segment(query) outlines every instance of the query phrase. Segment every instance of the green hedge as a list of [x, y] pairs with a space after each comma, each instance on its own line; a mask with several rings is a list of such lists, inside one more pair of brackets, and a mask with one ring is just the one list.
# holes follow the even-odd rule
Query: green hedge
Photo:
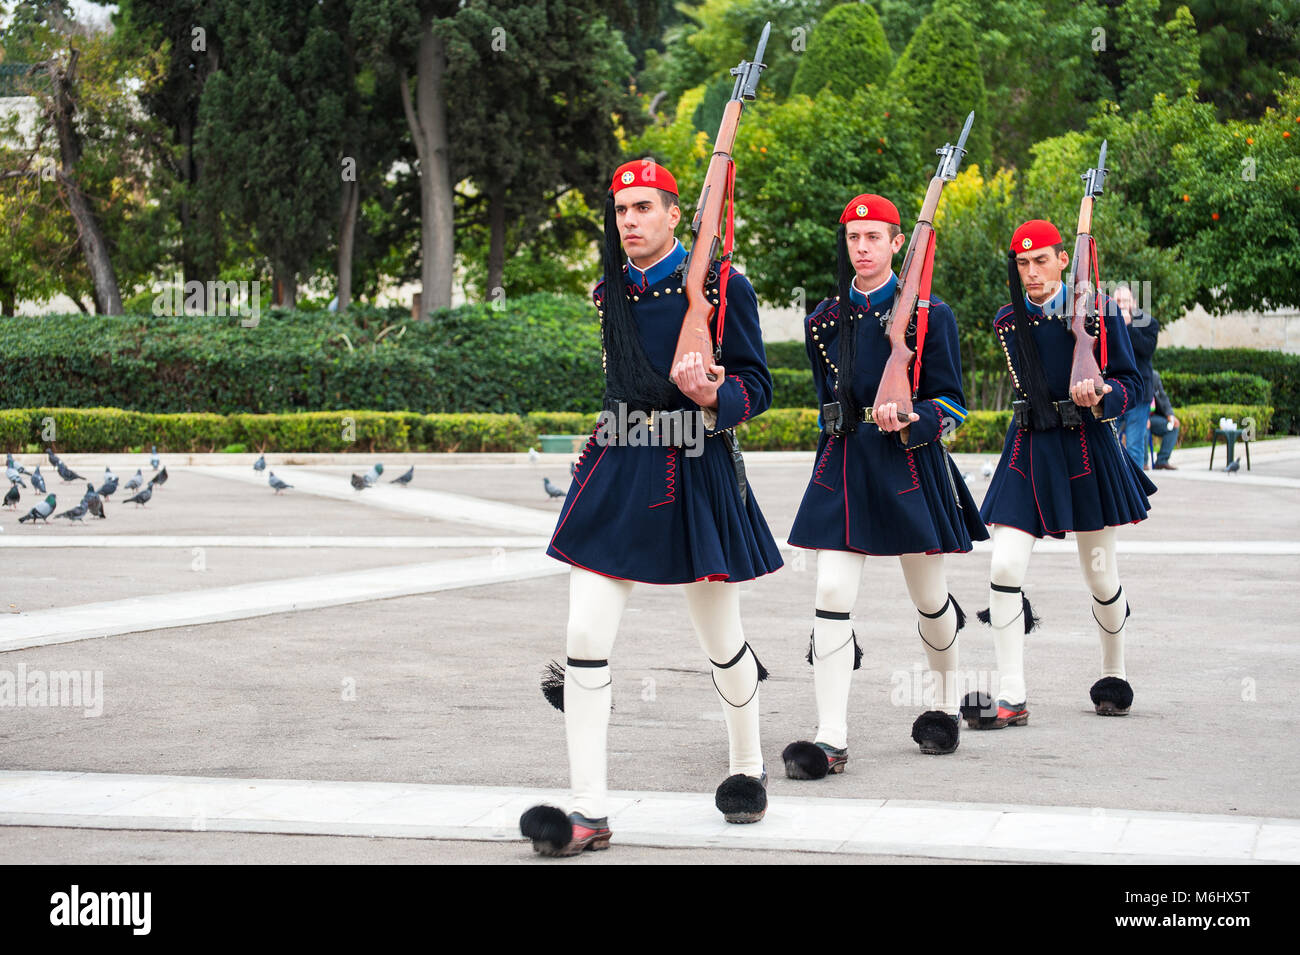
[[506, 301], [499, 311], [488, 305], [469, 305], [433, 313], [429, 321], [413, 322], [405, 310], [361, 307], [342, 313], [271, 310], [262, 314], [256, 327], [244, 327], [239, 317], [188, 317], [56, 315], [0, 319], [0, 367], [4, 367], [3, 401], [11, 407], [110, 407], [149, 412], [263, 413], [357, 408], [392, 411], [521, 413], [560, 407], [596, 413], [602, 391], [599, 327], [589, 300], [579, 296], [534, 295]]
[[1238, 372], [1222, 372], [1214, 374], [1203, 374], [1179, 372], [1161, 372], [1162, 384], [1172, 403], [1176, 405], [1213, 404], [1217, 403], [1238, 404], [1270, 405], [1272, 396], [1272, 386], [1266, 379], [1258, 375]]
[[817, 395], [811, 370], [806, 367], [802, 369], [793, 369], [777, 367], [769, 367], [773, 382], [773, 393], [772, 408], [806, 408], [817, 405]]
[[1245, 348], [1218, 349], [1188, 348], [1161, 348], [1156, 351], [1153, 363], [1165, 380], [1167, 372], [1214, 374], [1230, 371], [1258, 375], [1271, 384], [1271, 403], [1274, 407], [1273, 428], [1279, 434], [1300, 434], [1300, 355]]
[[[596, 414], [583, 412], [512, 414], [421, 414], [410, 412], [341, 411], [259, 415], [239, 414], [224, 416], [205, 413], [154, 414], [111, 408], [41, 408], [0, 410], [0, 449], [19, 454], [40, 454], [50, 442], [43, 439], [53, 427], [53, 446], [61, 452], [132, 452], [157, 444], [160, 453], [232, 451], [313, 452], [438, 452], [521, 451], [538, 446], [540, 434], [587, 434], [595, 428]], [[814, 450], [818, 442], [817, 410], [809, 408], [772, 409], [737, 428], [742, 447], [747, 450]], [[1252, 418], [1259, 437], [1269, 433], [1275, 410], [1267, 406], [1236, 404], [1201, 404], [1176, 408], [1185, 444], [1206, 443], [1221, 417], [1231, 417], [1242, 425]], [[1000, 452], [1012, 413], [1008, 411], [973, 411], [955, 433], [948, 447], [952, 452]]]
[[769, 369], [774, 370], [779, 368], [792, 369], [806, 371], [810, 374], [809, 361], [804, 342], [800, 339], [790, 341], [768, 342], [764, 344], [766, 358]]

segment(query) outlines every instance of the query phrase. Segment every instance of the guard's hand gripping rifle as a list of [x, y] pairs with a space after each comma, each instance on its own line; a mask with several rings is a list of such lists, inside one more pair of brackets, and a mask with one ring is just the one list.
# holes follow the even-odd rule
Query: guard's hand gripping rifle
[[[921, 358], [912, 359], [921, 354], [929, 308], [930, 282], [933, 263], [935, 235], [932, 222], [944, 184], [955, 179], [974, 116], [973, 110], [967, 117], [957, 145], [947, 143], [935, 151], [940, 157], [936, 172], [930, 183], [909, 242], [901, 273], [901, 289], [886, 333], [892, 346], [873, 402], [872, 411], [887, 403], [897, 403], [897, 419], [905, 424], [912, 419], [912, 402], [919, 386]], [[915, 308], [917, 312], [916, 353], [907, 347], [905, 335]]]
[[[765, 67], [762, 58], [770, 33], [769, 22], [763, 29], [753, 61], [743, 61], [729, 72], [737, 77], [731, 98], [725, 108], [691, 229], [693, 240], [686, 262], [684, 287], [688, 305], [673, 359], [673, 367], [686, 355], [697, 352], [714, 361], [721, 360], [714, 350], [714, 337], [710, 333], [710, 323], [716, 308], [706, 295], [705, 282], [711, 264], [721, 243], [723, 251], [719, 277], [717, 339], [721, 339], [732, 242], [732, 196], [734, 181], [734, 162], [731, 154], [744, 101], [754, 99], [761, 72]], [[708, 372], [709, 381], [716, 380], [716, 376]]]
[[1092, 279], [1099, 278], [1096, 256], [1096, 244], [1091, 232], [1092, 210], [1094, 198], [1102, 194], [1106, 170], [1105, 165], [1107, 142], [1102, 142], [1097, 166], [1082, 174], [1085, 186], [1078, 219], [1077, 235], [1069, 285], [1072, 304], [1070, 325], [1075, 341], [1070, 378], [1071, 386], [1090, 378], [1094, 383], [1095, 393], [1100, 397], [1104, 392], [1101, 368], [1093, 354], [1098, 340], [1086, 330], [1086, 320], [1094, 315], [1098, 315], [1098, 335], [1101, 339], [1100, 354], [1102, 366], [1106, 363], [1104, 326], [1105, 316], [1098, 314], [1099, 296]]

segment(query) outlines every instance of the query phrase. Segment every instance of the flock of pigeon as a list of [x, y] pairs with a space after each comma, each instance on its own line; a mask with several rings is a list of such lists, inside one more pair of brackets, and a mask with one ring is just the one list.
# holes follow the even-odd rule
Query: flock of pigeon
[[[383, 463], [376, 463], [366, 474], [360, 475], [355, 473], [351, 474], [351, 486], [358, 491], [364, 490], [377, 484], [384, 469]], [[294, 486], [275, 476], [274, 471], [268, 471], [268, 484], [277, 495]], [[415, 466], [411, 466], [406, 473], [389, 481], [406, 487], [412, 482]], [[253, 470], [260, 472], [267, 469], [264, 453], [253, 463]]]
[[[9, 489], [4, 498], [3, 506], [16, 511], [21, 500], [20, 488], [27, 489], [29, 479], [31, 489], [46, 496], [19, 519], [20, 523], [40, 521], [48, 523], [50, 516], [81, 522], [88, 514], [102, 519], [106, 517], [104, 504], [119, 488], [119, 478], [107, 466], [100, 488], [72, 470], [52, 449], [47, 448], [46, 453], [50, 464], [64, 483], [87, 481], [86, 491], [77, 505], [55, 515], [58, 495], [48, 492], [39, 464], [32, 473], [15, 460], [12, 453], [7, 453], [6, 467]], [[142, 506], [150, 500], [155, 488], [167, 483], [168, 475], [165, 466], [160, 471], [156, 445], [151, 448], [150, 466], [155, 473], [146, 484], [141, 467], [124, 485], [123, 490], [137, 492], [124, 501]]]

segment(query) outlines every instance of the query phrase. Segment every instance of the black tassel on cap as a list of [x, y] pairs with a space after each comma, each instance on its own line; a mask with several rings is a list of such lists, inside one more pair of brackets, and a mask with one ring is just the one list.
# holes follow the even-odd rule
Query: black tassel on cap
[[1015, 252], [1008, 252], [1008, 274], [1012, 305], [1015, 317], [1015, 336], [1020, 386], [1030, 404], [1030, 409], [1036, 429], [1046, 429], [1058, 420], [1051, 392], [1025, 304], [1025, 297], [1019, 274]]
[[840, 224], [837, 234], [837, 292], [839, 300], [838, 370], [836, 376], [836, 400], [840, 402], [843, 426], [847, 431], [854, 431], [860, 419], [861, 407], [852, 394], [852, 385], [856, 361], [857, 327], [854, 305], [850, 295], [851, 284], [856, 274], [850, 263], [845, 224]]
[[680, 393], [672, 382], [656, 371], [645, 352], [627, 296], [627, 286], [623, 269], [623, 257], [615, 212], [614, 193], [609, 191], [606, 202], [603, 251], [604, 291], [603, 340], [606, 358], [605, 408], [611, 408], [620, 401], [640, 410], [675, 408], [681, 404]]

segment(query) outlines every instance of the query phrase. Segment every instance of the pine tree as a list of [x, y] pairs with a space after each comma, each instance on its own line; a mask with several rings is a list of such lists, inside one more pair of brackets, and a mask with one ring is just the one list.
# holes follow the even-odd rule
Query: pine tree
[[808, 39], [808, 48], [800, 60], [790, 93], [814, 96], [828, 85], [838, 96], [848, 97], [865, 84], [884, 84], [893, 60], [879, 16], [871, 6], [853, 3], [840, 5], [831, 9], [816, 26]]
[[936, 147], [945, 141], [955, 141], [969, 112], [975, 110], [975, 119], [967, 144], [963, 165], [978, 164], [986, 167], [990, 157], [990, 129], [992, 121], [987, 105], [986, 91], [973, 32], [967, 21], [951, 8], [937, 8], [924, 18], [891, 73], [888, 86], [891, 99], [908, 98], [916, 108], [920, 125], [920, 139], [935, 142]]

